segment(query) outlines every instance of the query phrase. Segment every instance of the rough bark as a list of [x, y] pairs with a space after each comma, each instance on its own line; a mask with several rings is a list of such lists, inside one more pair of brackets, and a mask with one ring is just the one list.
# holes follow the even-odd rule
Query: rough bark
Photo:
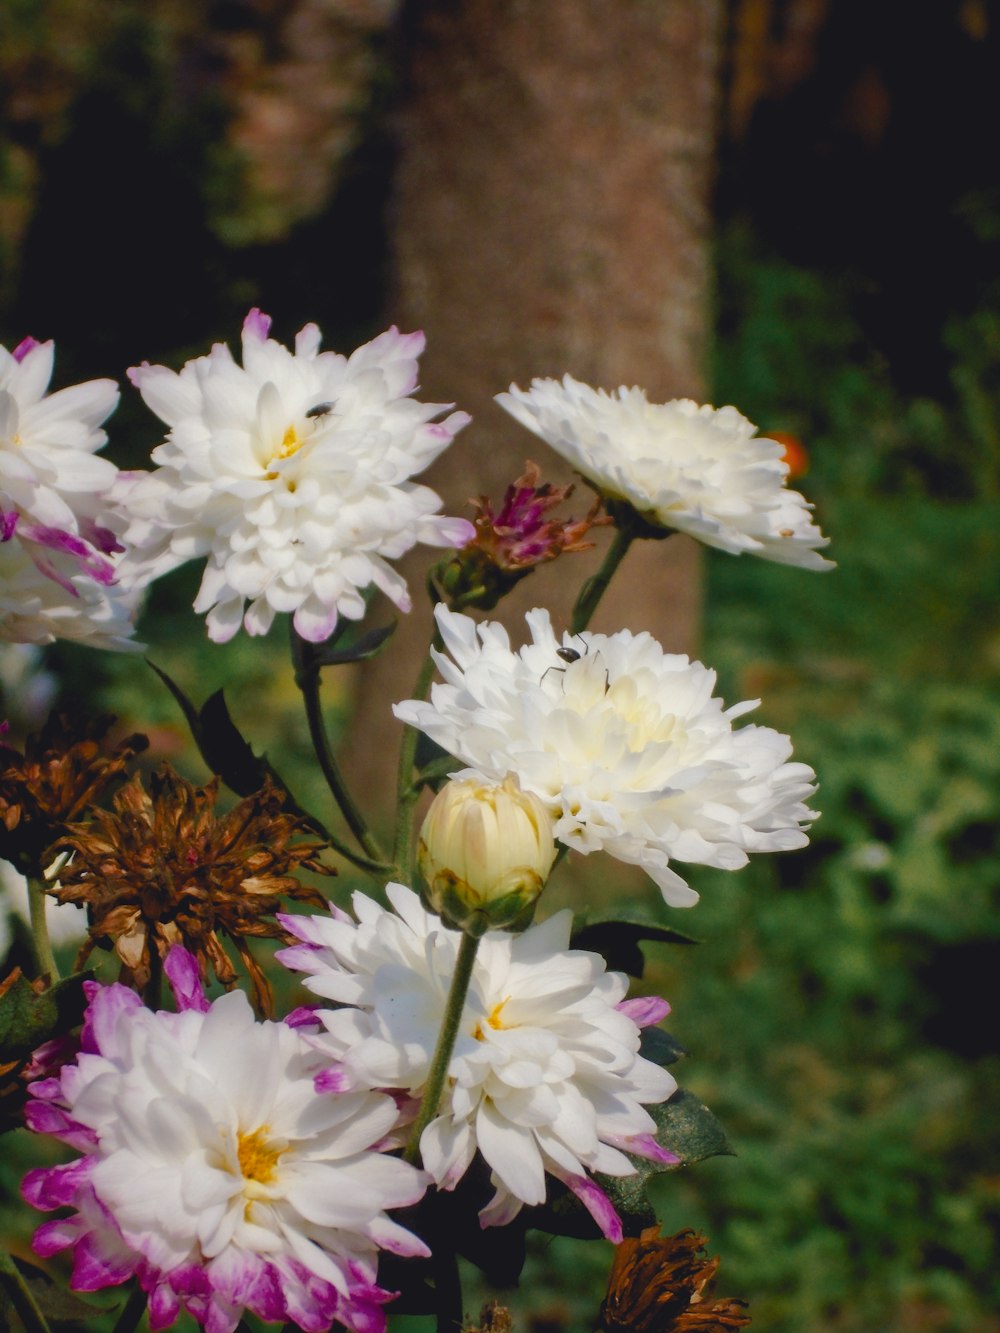
[[[404, 43], [409, 82], [399, 119], [399, 156], [393, 229], [396, 290], [392, 319], [427, 332], [421, 397], [459, 403], [475, 420], [427, 478], [445, 496], [447, 512], [466, 513], [467, 498], [485, 492], [498, 497], [531, 456], [553, 482], [572, 479], [567, 465], [500, 411], [491, 398], [510, 383], [567, 373], [600, 387], [640, 383], [656, 401], [682, 395], [702, 399], [708, 288], [708, 199], [713, 151], [720, 7], [717, 0], [423, 0], [405, 12]], [[594, 623], [598, 629], [647, 628], [672, 649], [690, 650], [697, 641], [699, 598], [698, 552], [683, 538], [636, 544]], [[364, 672], [359, 691], [359, 733], [369, 736], [401, 687], [398, 662], [420, 657], [430, 624], [421, 588], [426, 552], [409, 564], [416, 604], [386, 662]], [[527, 579], [498, 612], [520, 638], [516, 623], [529, 605], [548, 604], [563, 624], [575, 589], [597, 561], [594, 553], [564, 558]], [[377, 744], [356, 757], [370, 785], [385, 779], [387, 745]], [[590, 493], [580, 487], [575, 512], [587, 508]]]

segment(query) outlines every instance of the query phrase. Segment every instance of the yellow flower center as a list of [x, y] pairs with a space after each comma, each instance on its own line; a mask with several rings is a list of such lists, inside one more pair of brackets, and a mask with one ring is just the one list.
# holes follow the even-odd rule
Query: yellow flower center
[[[505, 1030], [516, 1025], [503, 1023], [500, 1014], [510, 997], [508, 996], [495, 1005], [485, 1020], [487, 1024], [495, 1030]], [[484, 1040], [484, 1036], [481, 1023], [477, 1023], [473, 1035], [474, 1039], [480, 1041]]]
[[248, 1134], [241, 1132], [238, 1137], [237, 1155], [240, 1168], [245, 1179], [262, 1184], [269, 1184], [275, 1176], [277, 1162], [282, 1154], [283, 1148], [271, 1146], [268, 1141], [269, 1127], [265, 1125]]

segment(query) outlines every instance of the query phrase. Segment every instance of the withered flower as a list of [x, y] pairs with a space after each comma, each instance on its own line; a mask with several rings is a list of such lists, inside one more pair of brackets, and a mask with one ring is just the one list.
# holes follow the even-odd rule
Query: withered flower
[[609, 523], [608, 517], [600, 515], [601, 499], [597, 499], [585, 518], [564, 520], [551, 517], [551, 511], [571, 496], [575, 486], [556, 487], [548, 483], [539, 485], [540, 469], [528, 460], [523, 475], [507, 488], [501, 508], [496, 512], [488, 497], [482, 496], [471, 502], [475, 510], [475, 538], [438, 567], [433, 576], [437, 589], [453, 609], [475, 606], [491, 610], [512, 587], [539, 565], [564, 554], [589, 549], [594, 543], [583, 539], [591, 527]]
[[660, 1237], [658, 1226], [645, 1229], [638, 1238], [625, 1238], [616, 1248], [607, 1294], [600, 1310], [600, 1329], [605, 1333], [720, 1333], [749, 1325], [751, 1321], [742, 1301], [731, 1299], [706, 1299], [706, 1291], [718, 1268], [720, 1259], [704, 1257], [705, 1237], [689, 1229], [672, 1236]]
[[317, 859], [324, 842], [295, 839], [307, 826], [301, 817], [283, 810], [284, 795], [269, 782], [221, 817], [215, 814], [218, 779], [199, 789], [165, 764], [151, 779], [148, 794], [138, 774], [115, 795], [113, 812], [95, 810], [91, 823], [76, 825], [49, 850], [71, 854], [51, 892], [60, 900], [88, 907], [89, 937], [77, 962], [81, 965], [96, 945], [112, 946], [122, 963], [121, 980], [141, 992], [158, 983], [161, 962], [173, 944], [181, 943], [198, 958], [204, 977], [211, 971], [227, 989], [235, 984], [237, 975], [221, 937], [230, 938], [251, 980], [258, 1010], [270, 1014], [271, 987], [246, 943], [250, 937], [286, 940], [290, 938], [273, 917], [285, 897], [325, 908], [324, 897], [290, 873], [301, 868], [324, 874], [336, 873]]
[[114, 779], [121, 775], [133, 757], [148, 747], [147, 737], [134, 733], [111, 748], [103, 740], [115, 719], [108, 714], [95, 719], [72, 720], [64, 714], [53, 713], [39, 733], [28, 736], [23, 754], [0, 739], [0, 857], [13, 863], [21, 872], [37, 879], [44, 872], [43, 854], [53, 841], [65, 833], [67, 825], [81, 818], [85, 808], [95, 802]]

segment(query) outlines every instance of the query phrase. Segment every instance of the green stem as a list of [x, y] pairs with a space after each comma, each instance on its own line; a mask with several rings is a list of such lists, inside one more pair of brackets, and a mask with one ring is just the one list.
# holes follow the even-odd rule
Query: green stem
[[51, 1333], [47, 1322], [23, 1276], [7, 1253], [0, 1251], [0, 1283], [24, 1326], [25, 1333]]
[[424, 1130], [437, 1113], [462, 1015], [471, 978], [479, 941], [479, 936], [463, 934], [436, 1048], [417, 1117], [404, 1156], [405, 1161], [415, 1164], [420, 1160], [420, 1139]]
[[112, 1333], [132, 1333], [138, 1324], [146, 1307], [147, 1301], [147, 1294], [137, 1285], [131, 1292], [125, 1305], [114, 1326]]
[[311, 738], [321, 770], [337, 805], [350, 829], [369, 861], [391, 870], [382, 851], [349, 792], [343, 779], [332, 748], [326, 727], [319, 696], [320, 684], [320, 667], [310, 647], [292, 628], [292, 655], [296, 682], [302, 693]]
[[[420, 733], [416, 727], [405, 725], [401, 743], [397, 782], [397, 809], [393, 853], [393, 859], [402, 882], [412, 888], [413, 876], [413, 845], [412, 828], [414, 808], [420, 792], [412, 781], [415, 756]], [[429, 652], [421, 667], [411, 697], [421, 701], [426, 698], [434, 672], [434, 662]], [[435, 633], [433, 647], [441, 648], [441, 642], [439, 634]]]
[[41, 975], [47, 975], [50, 986], [59, 980], [59, 973], [52, 949], [47, 926], [45, 885], [41, 879], [30, 877], [28, 882], [29, 918], [37, 965]]
[[597, 573], [591, 577], [584, 583], [573, 609], [570, 633], [575, 634], [586, 629], [618, 566], [624, 557], [635, 535], [624, 527], [619, 526], [607, 551], [603, 562]]

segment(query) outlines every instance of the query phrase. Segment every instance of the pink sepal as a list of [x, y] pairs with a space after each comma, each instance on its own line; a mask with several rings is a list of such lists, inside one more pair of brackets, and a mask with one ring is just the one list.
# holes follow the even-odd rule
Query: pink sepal
[[660, 1022], [672, 1011], [668, 1002], [660, 997], [648, 996], [623, 1000], [615, 1007], [621, 1012], [630, 1018], [641, 1028], [653, 1025]]
[[201, 1013], [207, 1013], [211, 1006], [205, 994], [199, 967], [197, 960], [193, 954], [181, 945], [174, 945], [168, 953], [162, 966], [174, 993], [178, 1011], [194, 1010]]

